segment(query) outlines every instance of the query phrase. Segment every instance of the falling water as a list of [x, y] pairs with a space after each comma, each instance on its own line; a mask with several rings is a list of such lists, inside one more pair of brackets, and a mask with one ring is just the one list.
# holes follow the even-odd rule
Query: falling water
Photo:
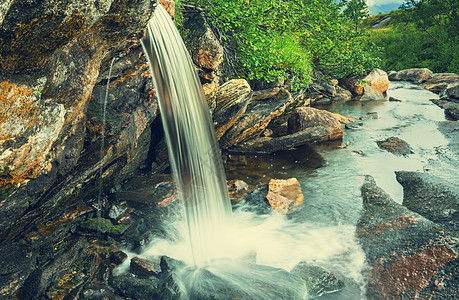
[[159, 101], [159, 105], [169, 153], [169, 158], [173, 176], [181, 198], [183, 202], [194, 264], [199, 266], [218, 255], [212, 248], [218, 240], [225, 225], [231, 217], [231, 207], [229, 199], [223, 165], [212, 122], [203, 91], [192, 61], [179, 34], [166, 10], [161, 5], [157, 5], [153, 18], [148, 23], [145, 37], [140, 40], [149, 63], [153, 75], [153, 79]]
[[111, 62], [109, 69], [108, 78], [105, 91], [105, 94], [103, 98], [103, 105], [101, 113], [102, 113], [101, 119], [102, 119], [101, 137], [100, 150], [100, 154], [99, 177], [99, 182], [98, 201], [98, 205], [99, 209], [97, 214], [98, 218], [102, 218], [101, 212], [102, 214], [102, 206], [103, 180], [103, 170], [105, 154], [104, 155], [105, 139], [106, 121], [107, 103], [111, 76], [114, 63], [117, 59], [117, 57], [114, 57]]

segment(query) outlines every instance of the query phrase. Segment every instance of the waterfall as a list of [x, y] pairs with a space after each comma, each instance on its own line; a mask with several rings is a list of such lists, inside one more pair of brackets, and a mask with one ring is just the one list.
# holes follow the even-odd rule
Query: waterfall
[[162, 6], [158, 5], [152, 18], [148, 23], [145, 36], [141, 40], [142, 47], [149, 63], [153, 76], [153, 81], [159, 102], [160, 112], [167, 144], [171, 169], [184, 209], [184, 213], [188, 229], [191, 250], [195, 266], [202, 266], [210, 259], [218, 257], [218, 253], [212, 251], [222, 238], [222, 232], [231, 217], [231, 206], [228, 194], [224, 169], [214, 129], [204, 93], [193, 63], [181, 38], [174, 24], [166, 11]]

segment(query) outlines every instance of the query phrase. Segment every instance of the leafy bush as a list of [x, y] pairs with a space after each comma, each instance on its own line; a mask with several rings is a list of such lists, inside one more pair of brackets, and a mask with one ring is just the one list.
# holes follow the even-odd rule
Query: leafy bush
[[233, 66], [240, 76], [250, 81], [259, 80], [270, 82], [293, 74], [305, 84], [308, 80], [313, 67], [323, 72], [338, 77], [342, 77], [346, 75], [361, 74], [377, 66], [378, 60], [373, 58], [372, 53], [376, 48], [365, 37], [364, 31], [355, 27], [357, 14], [343, 13], [343, 8], [356, 0], [348, 0], [339, 2], [332, 0], [286, 0], [282, 1], [266, 0], [190, 0], [181, 2], [202, 8], [208, 21], [213, 27], [222, 42], [229, 50], [226, 54], [227, 63]]

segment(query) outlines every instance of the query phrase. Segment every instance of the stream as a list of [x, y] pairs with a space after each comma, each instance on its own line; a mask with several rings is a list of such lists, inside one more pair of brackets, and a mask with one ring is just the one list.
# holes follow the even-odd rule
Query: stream
[[[391, 82], [387, 95], [401, 101], [383, 101], [335, 103], [325, 108], [330, 111], [358, 119], [370, 113], [377, 113], [378, 118], [358, 120], [352, 129], [345, 129], [343, 140], [299, 148], [295, 150], [281, 152], [274, 155], [228, 155], [226, 166], [228, 180], [233, 179], [243, 180], [257, 188], [244, 201], [233, 208], [233, 226], [226, 232], [222, 232], [222, 240], [216, 244], [222, 257], [234, 259], [230, 271], [219, 265], [210, 265], [209, 270], [224, 280], [233, 280], [235, 272], [247, 273], [247, 277], [253, 276], [253, 270], [246, 270], [242, 267], [234, 269], [234, 265], [243, 266], [247, 261], [239, 259], [255, 252], [256, 264], [291, 270], [300, 260], [322, 267], [330, 271], [346, 284], [345, 289], [337, 293], [323, 295], [320, 299], [364, 299], [366, 280], [365, 272], [366, 268], [365, 256], [355, 237], [355, 227], [362, 209], [360, 190], [365, 175], [372, 175], [378, 184], [398, 203], [403, 203], [403, 189], [396, 180], [394, 171], [428, 171], [448, 180], [457, 179], [456, 169], [443, 158], [455, 156], [447, 148], [449, 142], [438, 129], [438, 122], [445, 120], [444, 111], [428, 100], [438, 98], [438, 96], [416, 85], [406, 82]], [[285, 216], [274, 215], [264, 200], [269, 179], [286, 179], [293, 177], [298, 178], [304, 195], [304, 203], [300, 208]], [[170, 240], [154, 240], [143, 255], [147, 257], [165, 255], [187, 262], [191, 261], [186, 239], [179, 229]], [[379, 148], [376, 142], [391, 137], [397, 137], [407, 141], [414, 153], [407, 156], [397, 156]], [[263, 281], [264, 275], [257, 274], [257, 280]], [[189, 278], [191, 273], [185, 273], [182, 278]], [[253, 297], [263, 299], [264, 293]], [[174, 224], [173, 228], [181, 228], [181, 224]]]

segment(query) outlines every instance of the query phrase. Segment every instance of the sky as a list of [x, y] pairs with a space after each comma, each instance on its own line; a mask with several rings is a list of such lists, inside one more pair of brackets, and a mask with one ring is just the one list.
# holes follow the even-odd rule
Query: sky
[[380, 12], [384, 13], [393, 10], [398, 9], [398, 7], [405, 1], [403, 0], [366, 0], [369, 9], [371, 13], [372, 14], [376, 14]]

